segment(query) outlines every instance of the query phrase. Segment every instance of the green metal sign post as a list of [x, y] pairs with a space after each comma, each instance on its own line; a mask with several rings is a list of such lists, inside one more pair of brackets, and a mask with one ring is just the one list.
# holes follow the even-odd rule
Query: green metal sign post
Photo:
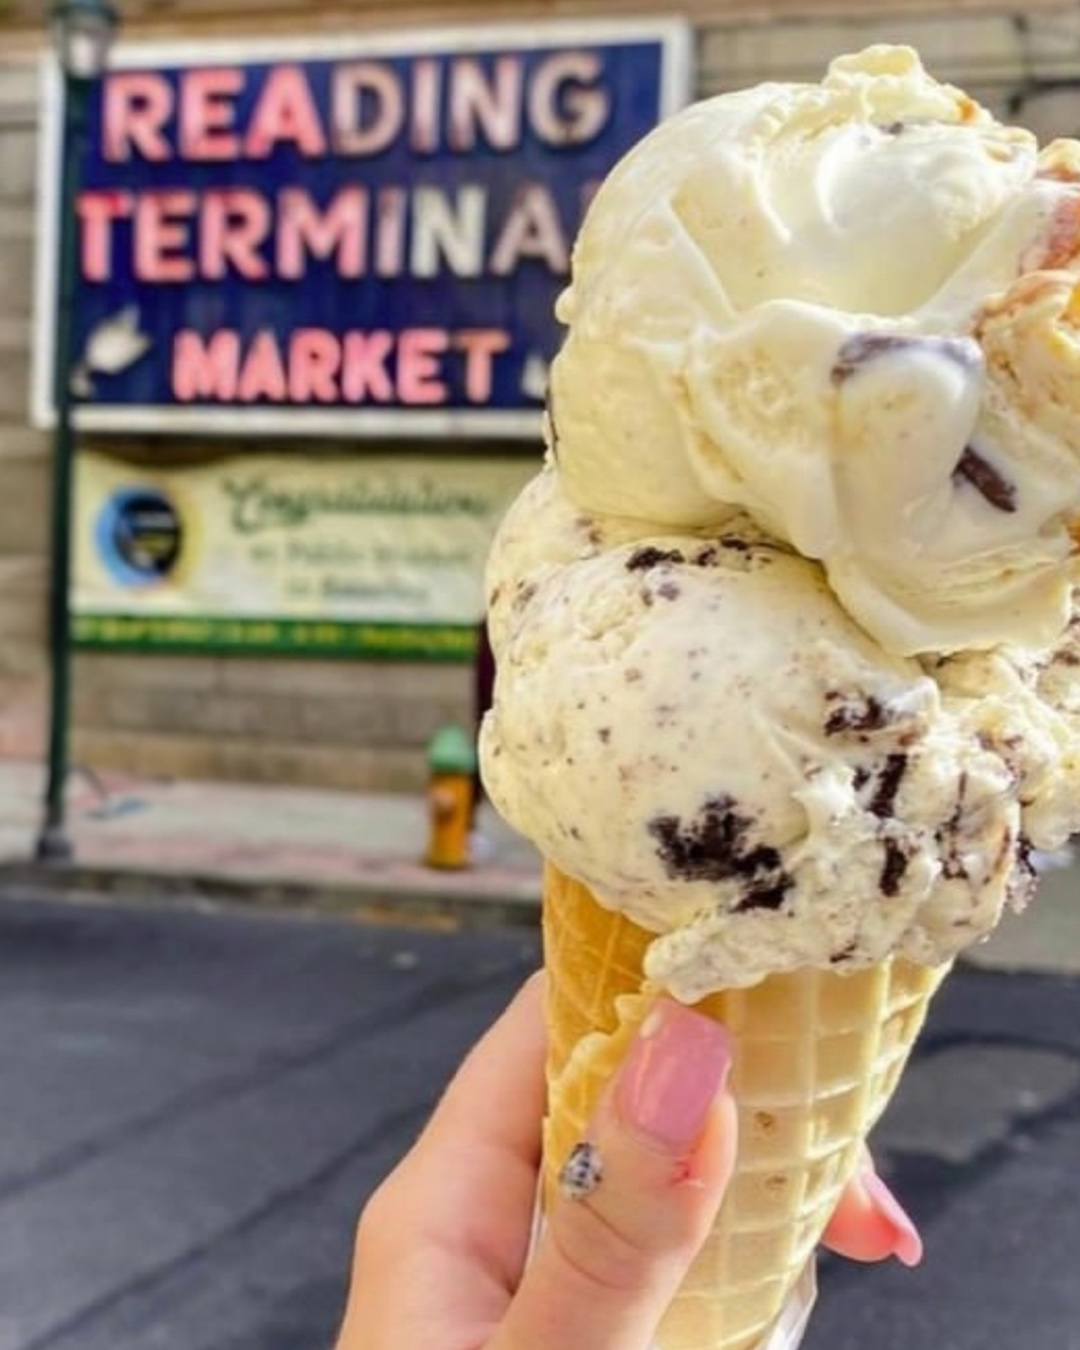
[[52, 12], [52, 24], [64, 79], [64, 109], [56, 329], [54, 369], [56, 416], [53, 472], [51, 574], [48, 623], [51, 664], [48, 761], [43, 823], [36, 843], [36, 858], [50, 863], [70, 860], [73, 850], [66, 831], [65, 790], [68, 768], [71, 672], [70, 597], [74, 435], [72, 386], [74, 315], [77, 257], [76, 212], [91, 90], [102, 75], [118, 21], [116, 14], [104, 0], [60, 0]]

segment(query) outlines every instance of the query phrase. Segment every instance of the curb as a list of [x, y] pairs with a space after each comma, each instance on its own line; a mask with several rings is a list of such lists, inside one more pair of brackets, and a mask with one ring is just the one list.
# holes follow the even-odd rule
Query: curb
[[[221, 874], [164, 872], [144, 868], [78, 864], [44, 864], [12, 859], [0, 862], [0, 894], [13, 891], [18, 898], [75, 903], [257, 911], [270, 915], [316, 918], [450, 932], [483, 929], [538, 930], [540, 922], [541, 877], [520, 872], [511, 880], [496, 881], [481, 871], [449, 874], [458, 884], [447, 884], [436, 871], [421, 882], [379, 877], [331, 882], [264, 876], [226, 876]], [[1080, 959], [1062, 964], [1050, 958], [1018, 957], [1007, 948], [992, 951], [980, 945], [960, 953], [956, 964], [979, 974], [1018, 974], [1073, 977], [1080, 975]], [[470, 878], [476, 882], [475, 889], [467, 889]]]
[[0, 892], [13, 889], [30, 898], [103, 903], [109, 901], [132, 904], [162, 903], [179, 906], [256, 908], [272, 912], [317, 915], [390, 925], [436, 927], [448, 930], [499, 927], [536, 928], [540, 922], [540, 878], [531, 879], [523, 873], [519, 884], [494, 885], [489, 881], [472, 890], [440, 885], [434, 873], [430, 884], [379, 879], [330, 882], [264, 877], [229, 877], [216, 874], [161, 872], [147, 869], [9, 861], [0, 863]]

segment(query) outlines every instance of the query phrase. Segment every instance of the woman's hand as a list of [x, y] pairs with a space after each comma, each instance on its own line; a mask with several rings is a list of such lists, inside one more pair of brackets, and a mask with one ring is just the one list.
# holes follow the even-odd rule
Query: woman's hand
[[[658, 1004], [604, 1096], [589, 1132], [604, 1166], [602, 1181], [583, 1199], [561, 1198], [551, 1211], [537, 1253], [525, 1269], [536, 1190], [545, 1099], [542, 975], [532, 977], [463, 1063], [418, 1142], [367, 1203], [359, 1224], [351, 1287], [337, 1350], [649, 1350], [656, 1325], [713, 1222], [734, 1165], [737, 1114], [726, 1084], [732, 1048], [725, 1028], [667, 999]], [[912, 1265], [922, 1256], [917, 1230], [867, 1162], [847, 1189], [824, 1238], [838, 1253], [869, 1262], [893, 1255]]]

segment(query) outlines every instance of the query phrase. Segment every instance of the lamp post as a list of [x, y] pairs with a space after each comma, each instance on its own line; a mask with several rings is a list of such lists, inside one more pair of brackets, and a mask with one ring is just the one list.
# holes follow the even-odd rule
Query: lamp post
[[51, 12], [52, 34], [64, 84], [60, 232], [53, 380], [56, 411], [52, 505], [52, 557], [49, 621], [51, 676], [48, 763], [43, 822], [35, 850], [39, 861], [67, 861], [73, 853], [65, 828], [65, 787], [68, 769], [68, 738], [71, 650], [69, 595], [71, 571], [72, 488], [74, 447], [71, 385], [76, 274], [76, 208], [91, 91], [104, 72], [119, 19], [108, 0], [58, 0]]

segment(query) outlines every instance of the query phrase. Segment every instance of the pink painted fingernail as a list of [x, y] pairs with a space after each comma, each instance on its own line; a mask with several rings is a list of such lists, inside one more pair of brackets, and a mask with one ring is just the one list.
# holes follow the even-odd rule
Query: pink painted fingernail
[[619, 1118], [666, 1150], [683, 1152], [695, 1142], [705, 1123], [712, 1102], [724, 1086], [731, 1068], [733, 1043], [729, 1032], [720, 1024], [667, 998], [658, 1000], [645, 1019], [617, 1079], [615, 1097]]
[[923, 1255], [923, 1243], [914, 1223], [886, 1184], [869, 1165], [861, 1171], [859, 1179], [868, 1197], [882, 1218], [894, 1231], [893, 1254], [905, 1265], [911, 1267], [918, 1265]]

